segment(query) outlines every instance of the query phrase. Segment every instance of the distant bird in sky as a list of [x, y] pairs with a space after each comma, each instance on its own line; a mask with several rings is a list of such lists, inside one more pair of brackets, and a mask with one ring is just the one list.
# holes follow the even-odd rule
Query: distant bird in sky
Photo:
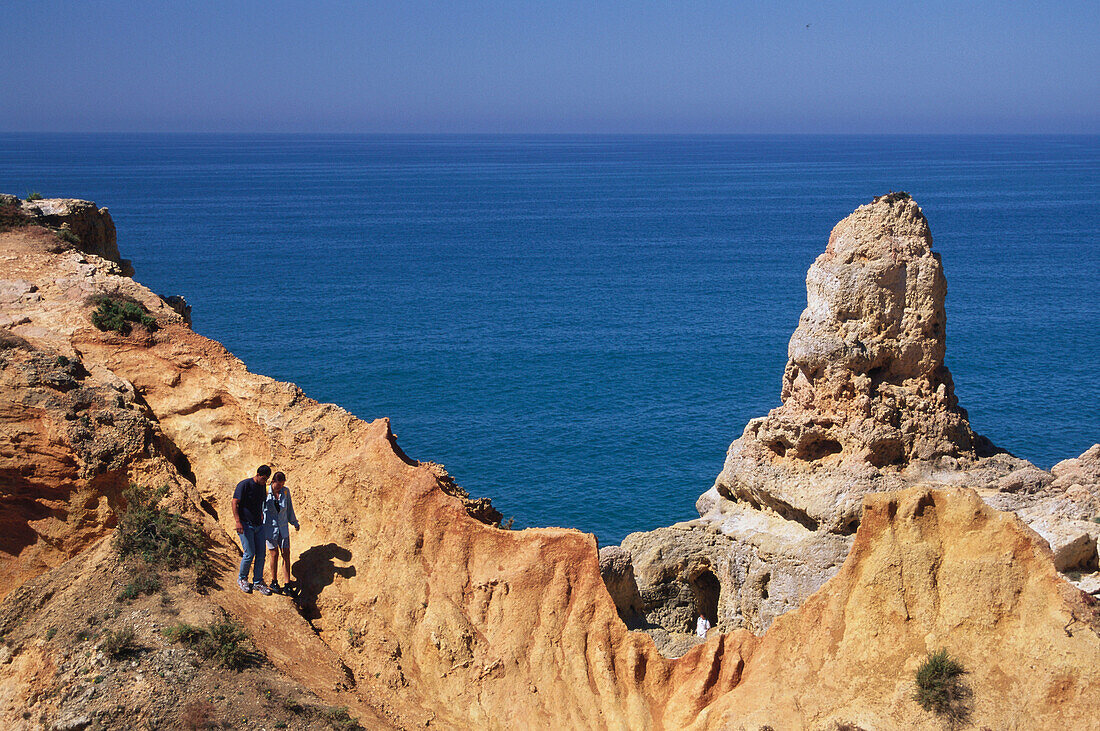
[[805, 28], [810, 28], [811, 24], [810, 25], [809, 23], [805, 25]]

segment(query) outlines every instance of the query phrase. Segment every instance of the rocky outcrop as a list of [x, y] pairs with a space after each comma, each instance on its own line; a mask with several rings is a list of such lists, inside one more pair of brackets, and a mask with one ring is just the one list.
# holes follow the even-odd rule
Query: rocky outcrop
[[0, 597], [32, 576], [71, 557], [114, 527], [113, 514], [132, 465], [147, 456], [152, 427], [131, 394], [92, 380], [79, 362], [64, 356], [20, 347], [0, 351], [0, 392], [7, 397], [0, 401], [0, 493], [5, 508], [0, 514], [0, 551], [12, 559], [0, 562]]
[[864, 495], [919, 485], [963, 485], [977, 488], [992, 506], [1017, 512], [1053, 546], [1056, 566], [1064, 572], [1097, 571], [1098, 495], [1081, 484], [1095, 484], [1095, 454], [1060, 464], [1052, 474], [993, 447], [988, 439], [975, 434], [955, 396], [951, 375], [944, 363], [946, 348], [945, 277], [923, 212], [906, 193], [892, 193], [859, 208], [835, 227], [826, 247], [807, 273], [807, 306], [790, 341], [779, 406], [764, 417], [751, 420], [732, 446], [714, 486], [696, 501], [700, 518], [666, 529], [628, 536], [621, 546], [630, 553], [644, 614], [660, 639], [683, 630], [706, 603], [694, 586], [694, 567], [705, 563], [720, 583], [716, 625], [723, 629], [742, 627], [761, 633], [780, 614], [798, 606], [835, 573], [848, 549]]
[[927, 653], [943, 647], [962, 662], [966, 691], [953, 725], [977, 728], [1088, 728], [1096, 724], [1088, 714], [1100, 688], [1100, 672], [1092, 658], [1100, 649], [1097, 602], [1074, 588], [1055, 572], [1048, 547], [1017, 516], [992, 509], [971, 490], [911, 488], [901, 492], [867, 496], [853, 547], [839, 573], [796, 610], [778, 619], [759, 643], [737, 687], [716, 704], [711, 720], [732, 727], [757, 728], [764, 723], [776, 728], [945, 728], [953, 723], [913, 707], [914, 672]]
[[[111, 501], [87, 481], [111, 472], [145, 485], [168, 485], [172, 504], [204, 529], [217, 572], [208, 597], [242, 622], [271, 665], [334, 705], [347, 705], [372, 728], [760, 728], [830, 728], [845, 722], [868, 728], [938, 728], [941, 724], [910, 701], [913, 670], [928, 651], [944, 645], [968, 667], [975, 726], [1079, 727], [1100, 712], [1100, 638], [1088, 598], [1057, 575], [1048, 546], [1014, 516], [995, 512], [969, 491], [923, 489], [869, 498], [855, 538], [810, 528], [744, 502], [714, 503], [703, 521], [687, 531], [707, 551], [740, 535], [741, 558], [636, 542], [637, 556], [598, 552], [594, 537], [561, 528], [506, 531], [485, 522], [486, 506], [457, 492], [438, 466], [419, 462], [400, 451], [385, 419], [365, 424], [340, 408], [311, 401], [297, 387], [251, 373], [223, 347], [194, 333], [171, 308], [101, 257], [56, 249], [56, 236], [32, 228], [0, 234], [0, 279], [15, 293], [5, 306], [4, 339], [20, 348], [5, 367], [0, 402], [12, 428], [0, 433], [0, 455], [36, 485], [22, 502], [0, 493], [0, 518], [14, 527], [25, 513], [27, 543], [15, 553], [0, 550], [0, 567], [19, 584], [0, 604], [0, 628], [12, 639], [12, 662], [0, 664], [0, 722], [16, 727], [51, 698], [38, 697], [42, 677], [66, 677], [53, 645], [31, 635], [97, 587], [94, 578], [110, 570], [102, 539], [110, 529]], [[720, 575], [759, 577], [762, 564], [794, 555], [788, 570], [747, 586], [771, 586], [745, 600], [718, 597], [718, 603], [767, 620], [778, 585], [802, 586], [811, 566], [832, 566], [853, 539], [853, 549], [835, 575], [804, 605], [783, 614], [761, 638], [747, 631], [715, 632], [674, 661], [661, 657], [650, 637], [623, 624], [618, 608], [640, 600], [644, 622], [646, 591], [630, 592], [662, 567], [662, 551], [704, 598]], [[232, 485], [264, 461], [288, 473], [302, 527], [292, 538], [292, 560], [304, 593], [297, 607], [286, 598], [242, 594], [234, 587], [236, 551], [228, 502]], [[70, 393], [114, 387], [125, 405], [105, 399], [75, 413], [123, 409], [145, 417], [141, 447], [128, 426], [118, 430], [121, 447], [99, 461], [102, 445], [82, 449], [62, 427]], [[143, 303], [160, 327], [123, 335], [91, 327], [89, 294], [116, 291]], [[73, 508], [107, 502], [98, 523]], [[601, 578], [601, 566], [620, 581], [614, 601]], [[150, 687], [131, 677], [128, 697], [143, 698]], [[23, 404], [27, 380], [34, 371], [33, 405]], [[71, 483], [88, 488], [76, 503], [65, 490]], [[37, 564], [19, 563], [42, 545]]]
[[76, 199], [39, 199], [22, 203], [22, 211], [31, 223], [56, 229], [62, 234], [61, 241], [75, 245], [80, 252], [94, 255], [119, 264], [127, 275], [132, 275], [133, 271], [129, 261], [121, 258], [117, 245], [116, 228], [107, 208], [98, 208], [93, 202]]
[[694, 632], [696, 618], [701, 611], [721, 632], [743, 627], [757, 633], [763, 632], [775, 618], [797, 606], [837, 571], [849, 549], [850, 537], [816, 534], [797, 523], [735, 503], [725, 503], [705, 521], [690, 521], [649, 532], [629, 534], [620, 547], [627, 554], [642, 606], [643, 626], [654, 632], [660, 649], [666, 648], [666, 638]]
[[[1097, 547], [1100, 536], [1100, 444], [1096, 444], [1079, 457], [1059, 462], [1052, 469], [1053, 480], [1045, 487], [1026, 497], [1016, 510], [1053, 548], [1055, 564], [1061, 571], [1075, 575], [1100, 572], [1100, 559]], [[1091, 583], [1096, 584], [1096, 576]]]
[[[89, 315], [97, 295], [121, 296], [142, 303], [166, 326], [181, 319], [146, 289], [124, 275], [119, 263], [73, 249], [54, 231], [29, 224], [0, 236], [0, 451], [0, 557], [0, 597], [30, 577], [62, 563], [111, 530], [122, 490], [134, 479], [154, 479], [171, 449], [131, 384], [108, 371], [82, 361], [72, 346], [73, 332], [91, 328]], [[138, 340], [149, 337], [143, 330], [132, 337]]]
[[599, 550], [599, 563], [601, 575], [620, 616], [629, 628], [637, 628], [645, 624], [647, 620], [644, 615], [645, 606], [639, 592], [630, 553], [619, 546], [607, 546]]
[[974, 434], [955, 396], [951, 376], [944, 363], [946, 346], [945, 279], [939, 256], [932, 251], [932, 236], [922, 211], [907, 194], [890, 194], [856, 210], [834, 228], [825, 250], [807, 273], [807, 306], [790, 341], [781, 394], [782, 404], [763, 418], [750, 420], [741, 438], [733, 443], [714, 488], [719, 497], [766, 509], [811, 528], [838, 533], [852, 533], [863, 494], [929, 481], [958, 482], [958, 472], [983, 468], [1003, 476], [1029, 465], [1004, 455], [996, 461], [982, 460], [996, 451], [987, 440]]

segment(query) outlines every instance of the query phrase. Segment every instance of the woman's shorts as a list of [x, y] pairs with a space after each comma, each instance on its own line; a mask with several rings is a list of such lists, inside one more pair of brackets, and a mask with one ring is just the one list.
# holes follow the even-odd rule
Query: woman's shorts
[[289, 533], [285, 535], [279, 535], [279, 531], [272, 525], [264, 525], [264, 542], [267, 543], [267, 551], [273, 551], [276, 549], [290, 550], [290, 537]]

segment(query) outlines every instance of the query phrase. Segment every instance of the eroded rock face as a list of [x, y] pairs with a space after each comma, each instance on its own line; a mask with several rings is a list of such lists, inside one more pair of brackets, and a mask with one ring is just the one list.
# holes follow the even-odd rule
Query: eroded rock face
[[99, 368], [92, 373], [71, 346], [62, 325], [89, 327], [87, 301], [96, 288], [139, 287], [122, 276], [116, 263], [72, 251], [55, 251], [57, 239], [41, 229], [5, 234], [0, 256], [6, 260], [0, 284], [0, 502], [0, 557], [0, 597], [29, 578], [68, 559], [112, 530], [123, 490], [132, 479], [152, 479], [164, 449], [162, 436], [131, 384]]
[[1100, 650], [1097, 602], [1074, 588], [1055, 571], [1048, 547], [1017, 516], [991, 509], [972, 490], [913, 488], [900, 492], [868, 496], [852, 549], [839, 573], [800, 607], [778, 619], [760, 642], [739, 685], [717, 703], [712, 721], [730, 727], [835, 728], [838, 723], [880, 729], [945, 728], [945, 721], [915, 707], [912, 698], [915, 671], [926, 654], [944, 647], [968, 670], [964, 682], [971, 693], [962, 706], [964, 720], [974, 728], [1093, 727], [1087, 708], [1097, 702], [1100, 672], [1092, 659]]
[[33, 222], [68, 232], [73, 236], [65, 238], [67, 243], [74, 243], [80, 251], [98, 256], [119, 264], [128, 276], [134, 273], [129, 261], [121, 258], [117, 245], [116, 228], [107, 208], [98, 208], [93, 202], [76, 199], [40, 199], [22, 202], [22, 212]]
[[[890, 194], [856, 210], [834, 228], [827, 246], [807, 273], [807, 306], [792, 337], [781, 391], [782, 405], [764, 417], [749, 422], [742, 437], [733, 443], [715, 487], [721, 496], [771, 510], [814, 529], [851, 533], [863, 494], [938, 479], [937, 475], [975, 468], [997, 450], [970, 430], [965, 411], [958, 406], [950, 374], [944, 363], [946, 342], [945, 279], [924, 213], [907, 194]], [[997, 475], [1027, 466], [1005, 455]]]
[[1090, 519], [1100, 513], [1096, 485], [1100, 448], [1056, 466], [1053, 474], [997, 449], [971, 430], [944, 362], [946, 345], [945, 278], [924, 214], [908, 194], [889, 194], [857, 209], [834, 228], [826, 247], [807, 273], [807, 306], [792, 337], [782, 383], [781, 406], [747, 424], [741, 437], [731, 445], [721, 475], [696, 504], [701, 519], [625, 539], [648, 623], [666, 634], [679, 632], [701, 606], [688, 567], [705, 561], [721, 584], [717, 625], [724, 629], [742, 627], [761, 633], [781, 614], [799, 605], [835, 573], [849, 547], [864, 495], [918, 485], [963, 485], [977, 488], [990, 505], [1017, 512], [1053, 546], [1056, 567], [1065, 572], [1096, 572], [1099, 525]]
[[[128, 480], [172, 487], [169, 498], [207, 533], [218, 577], [209, 597], [240, 620], [272, 664], [334, 705], [349, 705], [372, 728], [760, 728], [828, 728], [842, 722], [869, 728], [940, 728], [910, 700], [913, 670], [928, 651], [945, 645], [970, 670], [974, 726], [1083, 727], [1100, 713], [1100, 638], [1087, 597], [1059, 578], [1046, 544], [1013, 516], [995, 512], [969, 491], [916, 489], [872, 498], [844, 566], [805, 605], [784, 614], [761, 639], [746, 631], [716, 632], [675, 661], [661, 658], [649, 636], [626, 628], [605, 585], [594, 538], [567, 529], [502, 530], [477, 519], [479, 504], [455, 492], [438, 468], [401, 453], [385, 419], [367, 424], [334, 405], [318, 404], [294, 386], [251, 373], [223, 347], [194, 333], [157, 296], [120, 275], [118, 266], [96, 256], [53, 251], [51, 242], [26, 232], [0, 235], [0, 282], [16, 282], [3, 335], [27, 351], [12, 360], [5, 378], [25, 377], [33, 352], [63, 354], [83, 370], [34, 361], [36, 398], [47, 399], [93, 387], [129, 394], [148, 422], [143, 451], [118, 450], [118, 467]], [[788, 579], [774, 569], [767, 586], [802, 586], [802, 567], [830, 565], [853, 537], [832, 534], [714, 494], [706, 502], [708, 517], [685, 533], [712, 536], [666, 552], [689, 581], [720, 574], [725, 559], [733, 576], [760, 576], [758, 562], [776, 565], [794, 551]], [[234, 587], [236, 551], [228, 503], [233, 485], [264, 461], [288, 472], [302, 529], [291, 538], [294, 572], [303, 585], [302, 617], [287, 598], [244, 595]], [[49, 581], [7, 595], [0, 613], [19, 603], [19, 614], [65, 610], [65, 591], [94, 591], [97, 562], [108, 525], [63, 509], [47, 533], [34, 516], [26, 522], [36, 545], [67, 539], [66, 551], [40, 561]], [[23, 390], [0, 386], [0, 406], [18, 428], [0, 434], [0, 451], [11, 470], [28, 469], [44, 493], [81, 478], [80, 448], [54, 428], [30, 424], [37, 412], [22, 403]], [[57, 659], [47, 641], [12, 647], [12, 662], [0, 664], [0, 723], [19, 724], [36, 700], [39, 680]], [[116, 286], [148, 306], [162, 327], [153, 333], [124, 336], [90, 327], [87, 294]], [[643, 555], [661, 547], [638, 544], [638, 558], [608, 553], [605, 570], [619, 577], [665, 569]], [[770, 596], [724, 602], [767, 618]], [[24, 507], [0, 494], [0, 518], [16, 526]], [[695, 554], [729, 542], [736, 535], [741, 557], [714, 552], [705, 563]], [[0, 568], [17, 565], [21, 556], [0, 551]], [[20, 444], [34, 434], [36, 449], [21, 453]], [[103, 500], [92, 485], [83, 500]]]
[[740, 504], [723, 501], [720, 509], [709, 514], [706, 520], [690, 521], [652, 531], [627, 535], [621, 546], [629, 554], [647, 626], [673, 633], [693, 633], [698, 612], [702, 611], [721, 632], [741, 627], [760, 634], [775, 618], [797, 606], [836, 573], [848, 552], [851, 537], [815, 533], [795, 522]]
[[607, 546], [599, 550], [599, 563], [601, 576], [615, 605], [620, 616], [629, 627], [637, 628], [645, 622], [645, 606], [639, 592], [630, 553], [619, 546]]

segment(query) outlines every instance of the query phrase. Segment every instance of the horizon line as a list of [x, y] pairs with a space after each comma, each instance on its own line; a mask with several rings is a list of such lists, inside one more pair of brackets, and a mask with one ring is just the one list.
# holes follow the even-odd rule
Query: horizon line
[[476, 131], [446, 132], [339, 131], [273, 131], [265, 130], [249, 131], [231, 130], [215, 131], [207, 130], [193, 131], [171, 130], [56, 130], [52, 131], [30, 130], [0, 130], [0, 135], [42, 136], [59, 135], [92, 135], [115, 136], [135, 135], [220, 136], [317, 136], [437, 137], [574, 137], [579, 136], [628, 137], [1100, 137], [1100, 131], [1079, 132], [1051, 131], [1027, 132], [619, 132], [597, 131], [519, 132]]

